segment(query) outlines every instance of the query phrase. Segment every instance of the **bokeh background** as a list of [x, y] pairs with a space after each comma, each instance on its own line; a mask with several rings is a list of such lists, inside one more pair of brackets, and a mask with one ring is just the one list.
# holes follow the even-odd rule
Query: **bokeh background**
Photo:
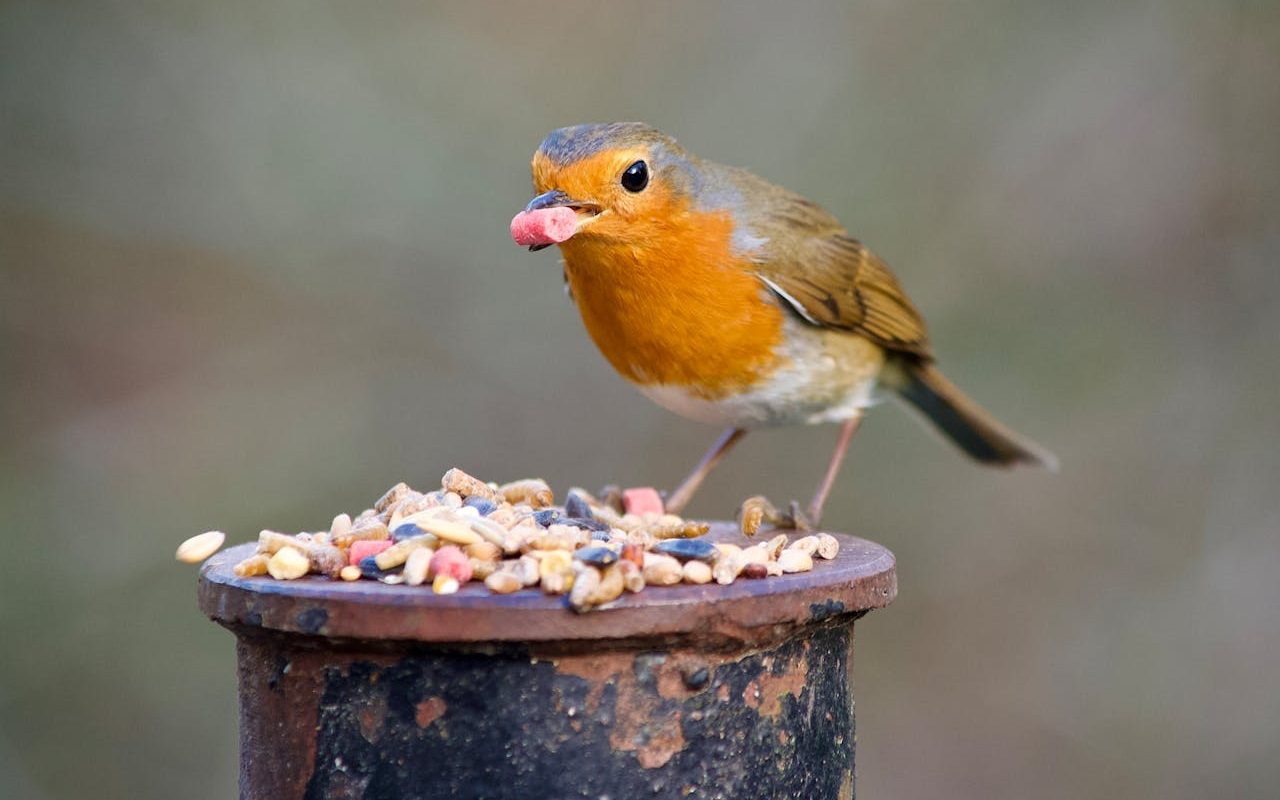
[[[540, 474], [555, 484], [673, 485], [716, 432], [668, 415], [623, 384], [593, 348], [562, 289], [555, 250], [530, 255], [510, 243], [506, 223], [530, 196], [527, 158], [548, 129], [585, 120], [644, 119], [674, 134], [693, 151], [754, 170], [824, 203], [891, 263], [928, 318], [945, 370], [999, 416], [1058, 451], [1060, 475], [978, 470], [891, 405], [870, 414], [828, 513], [831, 525], [882, 541], [899, 555], [901, 598], [858, 624], [859, 790], [866, 798], [1276, 798], [1280, 789], [1280, 6], [1270, 0], [1112, 2], [586, 3], [555, 4], [2, 2], [0, 18], [0, 780], [4, 798], [224, 798], [236, 795], [234, 640], [195, 610], [196, 571], [171, 559], [182, 538], [214, 526], [247, 541], [261, 528], [318, 529], [338, 510], [358, 511], [398, 479], [429, 487], [452, 464], [497, 480]], [[807, 498], [831, 447], [832, 427], [754, 434], [712, 479], [691, 512], [726, 517], [748, 493]]]

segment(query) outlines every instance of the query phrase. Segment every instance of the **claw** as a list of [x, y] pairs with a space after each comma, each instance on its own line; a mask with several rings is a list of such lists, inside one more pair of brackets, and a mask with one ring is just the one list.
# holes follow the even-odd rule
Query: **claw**
[[749, 498], [742, 503], [736, 516], [742, 533], [748, 537], [756, 534], [765, 523], [779, 529], [785, 529], [807, 531], [814, 529], [808, 518], [801, 510], [799, 502], [792, 500], [785, 511], [778, 510], [766, 497], [758, 495]]
[[798, 501], [792, 500], [789, 505], [788, 511], [782, 514], [776, 527], [790, 529], [800, 531], [811, 531], [813, 528], [807, 516], [802, 512]]

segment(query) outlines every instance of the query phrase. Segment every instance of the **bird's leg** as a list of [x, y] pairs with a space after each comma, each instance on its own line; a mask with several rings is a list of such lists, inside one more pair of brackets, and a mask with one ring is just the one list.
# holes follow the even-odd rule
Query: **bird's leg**
[[669, 513], [679, 514], [692, 498], [696, 491], [707, 476], [728, 452], [747, 433], [745, 428], [727, 428], [683, 481], [666, 499], [665, 508]]
[[820, 521], [825, 502], [845, 458], [850, 441], [859, 426], [861, 419], [861, 413], [846, 421], [843, 425], [832, 456], [822, 480], [817, 489], [808, 509], [807, 516], [807, 522], [812, 526], [817, 526]]

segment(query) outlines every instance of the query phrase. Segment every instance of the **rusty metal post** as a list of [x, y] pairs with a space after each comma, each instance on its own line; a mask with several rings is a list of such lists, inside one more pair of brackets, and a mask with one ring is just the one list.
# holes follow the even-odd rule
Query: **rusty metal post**
[[[841, 535], [841, 555], [807, 573], [718, 585], [665, 587], [626, 596], [613, 607], [577, 616], [558, 599], [530, 589], [503, 597], [474, 584], [454, 595], [436, 596], [426, 589], [309, 579], [289, 582], [235, 578], [230, 567], [254, 546], [228, 550], [210, 560], [201, 572], [199, 603], [205, 613], [234, 632], [238, 640], [241, 742], [241, 798], [283, 800], [298, 798], [520, 798], [729, 798], [852, 798], [855, 742], [852, 683], [853, 621], [869, 610], [887, 605], [896, 595], [895, 561], [889, 550], [867, 540]], [[717, 525], [712, 535], [732, 537], [731, 526]]]

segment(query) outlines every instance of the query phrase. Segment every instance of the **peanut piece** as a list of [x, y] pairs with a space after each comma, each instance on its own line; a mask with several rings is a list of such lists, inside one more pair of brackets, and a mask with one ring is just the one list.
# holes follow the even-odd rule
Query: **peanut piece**
[[268, 573], [268, 563], [271, 557], [264, 553], [257, 553], [246, 558], [236, 564], [233, 568], [234, 574], [238, 577], [254, 577], [264, 575]]
[[303, 552], [292, 546], [285, 546], [276, 551], [271, 557], [268, 563], [268, 571], [272, 577], [278, 580], [292, 580], [305, 576], [309, 570], [310, 565], [308, 559]]
[[781, 554], [777, 562], [784, 573], [795, 573], [809, 571], [813, 568], [813, 563], [810, 555], [800, 550], [792, 549], [788, 549]]
[[200, 563], [214, 554], [222, 547], [226, 537], [225, 533], [218, 531], [210, 531], [191, 537], [181, 543], [177, 549], [175, 556], [178, 561], [193, 564]]
[[704, 584], [709, 583], [712, 579], [712, 569], [710, 565], [704, 562], [696, 560], [690, 560], [683, 565], [682, 578], [684, 582], [692, 584]]

